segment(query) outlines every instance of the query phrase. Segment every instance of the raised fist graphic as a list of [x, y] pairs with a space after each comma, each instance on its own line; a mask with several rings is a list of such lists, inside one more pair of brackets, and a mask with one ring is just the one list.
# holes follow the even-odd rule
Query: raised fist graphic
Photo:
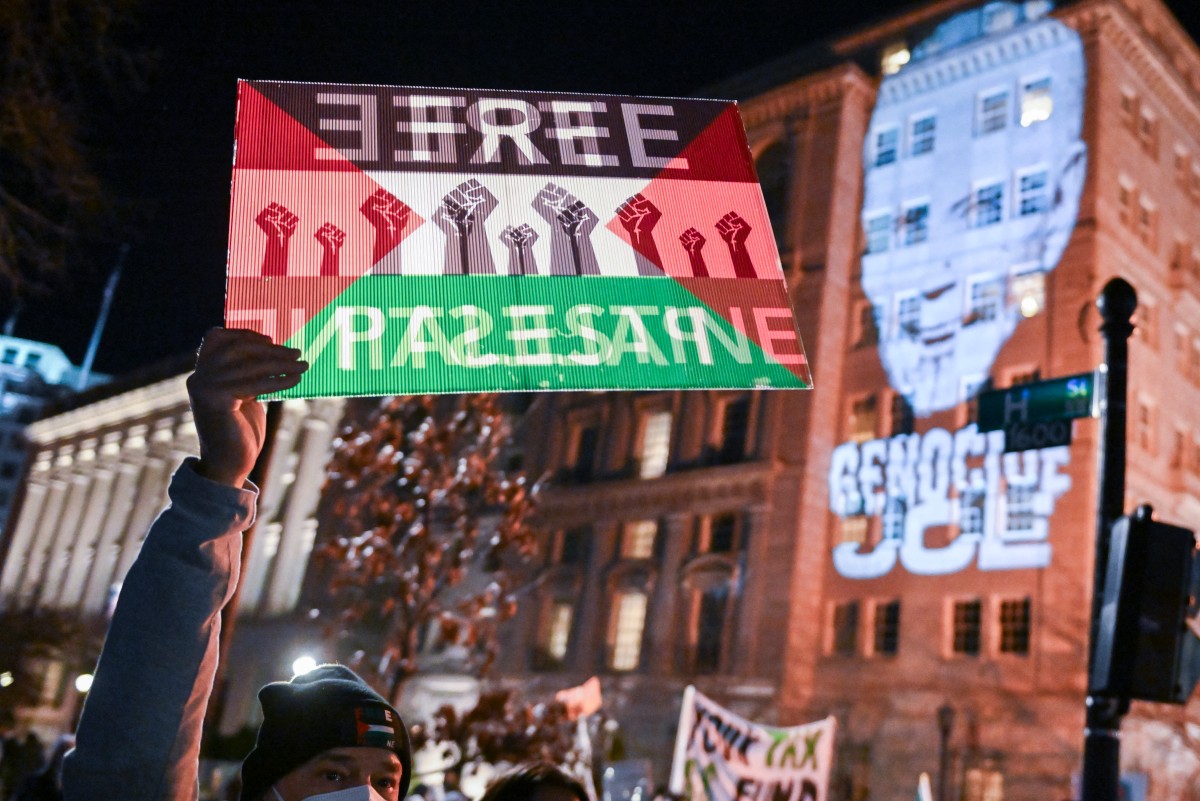
[[509, 250], [508, 274], [514, 276], [537, 275], [537, 268], [532, 248], [539, 237], [538, 233], [528, 224], [522, 224], [516, 227], [508, 226], [501, 232], [501, 240], [505, 243]]
[[360, 210], [374, 228], [376, 233], [372, 259], [375, 264], [392, 252], [399, 243], [412, 211], [410, 207], [381, 187], [363, 203]]
[[551, 227], [551, 275], [600, 275], [599, 267], [590, 238], [591, 233], [598, 222], [598, 216], [577, 197], [550, 181], [537, 194], [531, 204], [533, 208]]
[[680, 235], [679, 240], [686, 251], [688, 255], [694, 277], [708, 277], [709, 275], [702, 251], [707, 239], [694, 227], [690, 227]]
[[320, 244], [323, 252], [319, 275], [326, 276], [335, 276], [339, 274], [339, 252], [346, 239], [346, 233], [330, 222], [325, 222], [316, 232], [314, 236]]
[[664, 275], [661, 267], [662, 261], [652, 235], [652, 231], [662, 216], [662, 212], [639, 192], [617, 208], [616, 212], [624, 228], [629, 232], [635, 249], [639, 275]]
[[260, 211], [255, 220], [258, 225], [268, 236], [261, 269], [261, 276], [287, 276], [288, 246], [299, 220], [297, 216], [284, 206], [276, 202], [272, 202]]
[[715, 225], [718, 232], [729, 248], [735, 273], [740, 278], [756, 278], [757, 275], [744, 244], [749, 234], [752, 230], [748, 223], [735, 212], [731, 211], [719, 219]]
[[432, 216], [432, 220], [446, 234], [445, 261], [444, 273], [448, 275], [479, 274], [495, 274], [495, 267], [490, 248], [485, 237], [484, 222], [499, 204], [497, 198], [477, 180], [472, 178], [461, 183], [444, 197]]

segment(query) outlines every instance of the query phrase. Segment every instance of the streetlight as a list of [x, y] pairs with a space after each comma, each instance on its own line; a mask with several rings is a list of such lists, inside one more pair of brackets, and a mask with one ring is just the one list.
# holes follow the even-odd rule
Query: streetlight
[[89, 673], [84, 673], [77, 676], [75, 680], [74, 685], [77, 691], [82, 694], [89, 692], [93, 682], [93, 674]]
[[317, 667], [317, 661], [312, 656], [304, 655], [296, 659], [292, 665], [293, 676], [300, 676], [312, 671]]
[[938, 801], [948, 801], [948, 793], [947, 789], [949, 762], [948, 742], [954, 725], [955, 711], [948, 703], [944, 703], [937, 710], [937, 720], [940, 738], [939, 761], [939, 778]]

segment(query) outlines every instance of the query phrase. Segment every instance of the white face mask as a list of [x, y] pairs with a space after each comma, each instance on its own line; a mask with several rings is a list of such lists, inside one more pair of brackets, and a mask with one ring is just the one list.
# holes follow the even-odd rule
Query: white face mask
[[[386, 801], [373, 787], [368, 784], [344, 789], [332, 792], [319, 794], [306, 797], [303, 801]], [[272, 791], [278, 801], [285, 801], [273, 785]]]

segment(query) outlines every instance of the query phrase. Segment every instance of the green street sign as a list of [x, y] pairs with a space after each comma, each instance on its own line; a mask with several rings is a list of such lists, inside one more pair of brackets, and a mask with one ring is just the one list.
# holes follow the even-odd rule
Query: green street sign
[[1091, 372], [1019, 385], [1005, 389], [982, 392], [978, 397], [978, 429], [982, 432], [1004, 429], [1013, 425], [1054, 421], [1093, 416], [1093, 409], [1095, 398], [1095, 374]]

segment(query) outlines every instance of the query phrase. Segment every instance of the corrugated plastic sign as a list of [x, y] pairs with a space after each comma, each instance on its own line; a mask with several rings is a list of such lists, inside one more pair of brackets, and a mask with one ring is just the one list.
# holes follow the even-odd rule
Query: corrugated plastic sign
[[287, 398], [507, 390], [766, 387], [809, 388], [812, 383], [736, 104], [705, 100], [242, 81], [239, 85], [225, 324], [254, 329], [302, 350], [311, 370]]

